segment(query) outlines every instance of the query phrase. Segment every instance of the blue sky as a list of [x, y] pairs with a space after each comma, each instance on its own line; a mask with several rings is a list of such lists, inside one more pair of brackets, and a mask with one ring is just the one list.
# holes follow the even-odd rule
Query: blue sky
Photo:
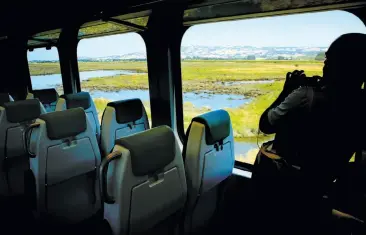
[[[194, 26], [187, 31], [183, 38], [182, 45], [231, 46], [237, 45], [248, 46], [256, 46], [260, 47], [265, 46], [322, 46], [326, 47], [339, 36], [345, 33], [355, 32], [366, 33], [366, 29], [363, 23], [355, 16], [349, 13], [340, 11], [311, 13], [264, 18], [213, 23], [205, 24]], [[136, 52], [142, 52], [146, 50], [145, 45], [141, 37], [137, 34], [133, 33], [119, 35], [107, 36], [98, 38], [81, 40], [78, 47], [78, 57], [97, 57], [115, 55], [119, 55]], [[44, 49], [38, 49], [28, 53], [28, 60], [54, 60], [59, 58], [55, 47], [48, 51]]]

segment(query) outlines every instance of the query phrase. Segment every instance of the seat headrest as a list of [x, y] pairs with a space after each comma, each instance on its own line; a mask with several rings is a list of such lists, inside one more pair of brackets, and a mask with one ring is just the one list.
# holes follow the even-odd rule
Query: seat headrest
[[0, 93], [0, 106], [3, 106], [5, 102], [6, 103], [11, 101], [10, 97], [8, 93]]
[[132, 172], [136, 176], [140, 176], [153, 174], [158, 172], [174, 160], [176, 152], [175, 139], [174, 133], [169, 127], [165, 126], [161, 126], [123, 138], [115, 140], [115, 143], [126, 148], [130, 151], [131, 157]]
[[56, 90], [52, 88], [49, 89], [35, 90], [32, 91], [34, 98], [38, 98], [42, 103], [51, 103], [56, 102], [59, 96]]
[[230, 117], [227, 111], [223, 110], [216, 110], [201, 115], [196, 117], [191, 120], [205, 125], [206, 131], [206, 144], [211, 145], [212, 145], [219, 141], [224, 139], [230, 135], [230, 130], [231, 124]]
[[122, 124], [135, 121], [139, 119], [143, 116], [143, 105], [140, 99], [129, 99], [127, 100], [117, 101], [108, 103], [107, 107], [108, 106], [113, 107], [116, 111], [116, 119], [117, 123]]
[[66, 101], [66, 105], [67, 109], [76, 108], [80, 107], [84, 109], [84, 110], [88, 109], [91, 105], [91, 97], [89, 93], [87, 92], [78, 92], [80, 93], [71, 94], [61, 95], [61, 98], [64, 98]]
[[41, 114], [41, 109], [40, 102], [36, 99], [28, 99], [30, 100], [25, 100], [10, 102], [8, 102], [3, 105], [6, 111], [6, 114], [8, 122], [13, 123], [19, 123], [21, 122], [33, 120], [38, 118]]
[[87, 127], [86, 115], [83, 109], [79, 107], [80, 108], [75, 108], [62, 111], [53, 112], [41, 115], [40, 118], [45, 121], [47, 129], [47, 134], [49, 139], [54, 140], [66, 138], [75, 136], [85, 131]]

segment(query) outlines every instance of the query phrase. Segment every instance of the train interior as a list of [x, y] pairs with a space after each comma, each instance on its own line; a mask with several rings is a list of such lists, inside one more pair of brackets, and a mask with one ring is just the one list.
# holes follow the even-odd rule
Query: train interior
[[[262, 225], [262, 221], [253, 221], [252, 213], [256, 206], [252, 202], [251, 186], [252, 163], [235, 160], [234, 141], [236, 130], [230, 119], [229, 113], [221, 109], [208, 111], [187, 120], [184, 116], [184, 97], [182, 92], [186, 83], [182, 76], [181, 44], [185, 34], [192, 27], [209, 23], [224, 22], [337, 10], [349, 13], [366, 24], [366, 2], [338, 0], [302, 1], [204, 0], [126, 0], [120, 1], [87, 2], [83, 1], [74, 4], [31, 2], [22, 3], [7, 2], [0, 10], [0, 70], [2, 74], [0, 78], [0, 168], [0, 229], [2, 234], [143, 234], [224, 234], [233, 233], [256, 234], [256, 227]], [[96, 85], [84, 83], [81, 67], [82, 63], [78, 57], [78, 46], [88, 39], [136, 32], [146, 50], [146, 84], [140, 86], [148, 91], [146, 95], [149, 105], [137, 97], [121, 97], [107, 104], [101, 113], [97, 102], [93, 102], [89, 90]], [[326, 196], [335, 209], [366, 221], [366, 174], [363, 150], [359, 149], [341, 178], [335, 180], [333, 190]], [[31, 53], [38, 50], [54, 51], [59, 57], [60, 84], [54, 88], [36, 86], [31, 78], [32, 64], [28, 61]]]

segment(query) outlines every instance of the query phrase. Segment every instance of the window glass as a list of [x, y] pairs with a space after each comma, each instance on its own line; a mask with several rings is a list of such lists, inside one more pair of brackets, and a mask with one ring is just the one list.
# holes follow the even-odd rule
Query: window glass
[[81, 89], [90, 93], [96, 105], [100, 119], [108, 102], [134, 98], [138, 98], [142, 100], [149, 117], [149, 121], [151, 121], [150, 114], [149, 92], [146, 56], [146, 48], [143, 39], [135, 33], [124, 34], [87, 39], [83, 39], [79, 42], [78, 49], [78, 61], [81, 84]]
[[187, 128], [193, 117], [212, 110], [223, 109], [228, 111], [231, 118], [235, 140], [235, 156], [237, 161], [253, 164], [260, 144], [265, 141], [274, 137], [258, 133], [259, 118], [266, 108], [275, 100], [282, 89], [286, 73], [295, 70], [304, 70], [307, 76], [322, 75], [323, 62], [325, 57], [324, 53], [332, 42], [343, 33], [357, 32], [366, 33], [365, 26], [355, 15], [342, 11], [324, 12], [303, 14], [212, 23], [193, 26], [186, 32], [182, 41], [181, 52], [182, 68], [184, 127]]
[[32, 51], [28, 51], [28, 61], [31, 78], [32, 88], [34, 90], [44, 89], [51, 88], [55, 88], [59, 94], [63, 94], [63, 88], [59, 60], [58, 52], [56, 47], [52, 47], [52, 48], [48, 50], [44, 48], [35, 49]]

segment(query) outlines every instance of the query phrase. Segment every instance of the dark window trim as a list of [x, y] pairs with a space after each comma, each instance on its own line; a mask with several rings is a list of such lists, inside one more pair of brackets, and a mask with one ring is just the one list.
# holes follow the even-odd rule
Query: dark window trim
[[235, 164], [234, 165], [235, 167], [240, 169], [243, 170], [252, 172], [253, 168], [253, 165], [248, 163], [243, 162], [235, 160]]

